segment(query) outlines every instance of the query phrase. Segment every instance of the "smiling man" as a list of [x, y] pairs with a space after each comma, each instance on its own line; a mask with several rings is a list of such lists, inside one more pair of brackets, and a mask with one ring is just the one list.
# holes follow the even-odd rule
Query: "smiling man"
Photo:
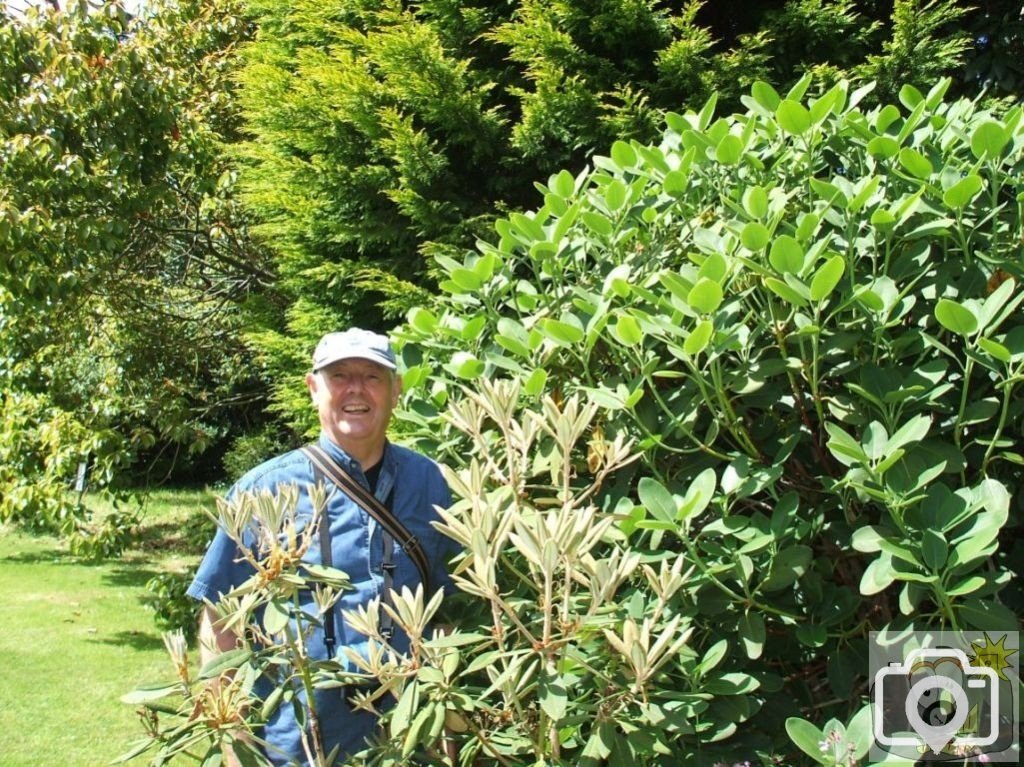
[[[307, 642], [311, 658], [334, 658], [351, 669], [344, 651], [345, 646], [364, 654], [368, 640], [345, 623], [341, 612], [354, 609], [377, 597], [386, 599], [389, 589], [413, 588], [425, 580], [429, 597], [437, 588], [451, 588], [445, 565], [455, 545], [430, 525], [439, 518], [434, 506], [446, 507], [450, 501], [449, 491], [436, 464], [426, 457], [387, 441], [387, 429], [401, 390], [395, 356], [385, 336], [357, 328], [325, 335], [316, 347], [306, 383], [322, 429], [317, 443], [273, 458], [247, 473], [229, 492], [229, 498], [240, 492], [276, 491], [285, 484], [299, 487], [299, 519], [309, 519], [313, 512], [307, 488], [321, 482], [330, 491], [319, 545], [311, 546], [304, 561], [330, 564], [346, 573], [353, 583]], [[235, 633], [219, 628], [215, 603], [254, 573], [228, 535], [218, 530], [187, 593], [205, 603], [200, 624], [200, 654], [203, 664], [237, 644]], [[317, 691], [317, 713], [326, 752], [340, 746], [335, 764], [343, 764], [347, 756], [360, 750], [377, 723], [369, 713], [352, 710], [341, 688]], [[266, 754], [275, 765], [306, 764], [300, 728], [291, 705], [281, 705], [257, 737], [267, 742]], [[399, 652], [408, 649], [408, 638], [396, 626], [390, 642]], [[370, 495], [382, 504], [386, 513], [376, 516], [364, 495]], [[317, 614], [311, 594], [302, 609]], [[237, 763], [229, 753], [227, 764]]]

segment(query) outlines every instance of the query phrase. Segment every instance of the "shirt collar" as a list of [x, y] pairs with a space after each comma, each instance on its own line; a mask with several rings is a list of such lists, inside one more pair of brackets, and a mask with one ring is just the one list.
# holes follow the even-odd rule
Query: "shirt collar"
[[[323, 432], [319, 436], [319, 444], [333, 459], [339, 462], [346, 471], [355, 476], [365, 478], [363, 468], [359, 462], [353, 458]], [[397, 462], [389, 441], [385, 441], [381, 470], [377, 485], [377, 495], [385, 495], [390, 492], [396, 475]]]

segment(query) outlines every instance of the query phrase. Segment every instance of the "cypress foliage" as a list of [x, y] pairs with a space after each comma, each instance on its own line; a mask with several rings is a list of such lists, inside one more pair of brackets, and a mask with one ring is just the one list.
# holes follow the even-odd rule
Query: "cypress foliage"
[[282, 379], [273, 405], [294, 427], [308, 427], [307, 403], [299, 374], [319, 334], [351, 322], [380, 329], [427, 299], [436, 282], [430, 273], [436, 256], [458, 255], [489, 231], [495, 217], [526, 205], [537, 182], [559, 168], [582, 169], [591, 155], [620, 139], [654, 140], [666, 113], [702, 103], [714, 91], [724, 109], [735, 107], [757, 78], [784, 88], [810, 70], [822, 88], [841, 76], [878, 78], [880, 95], [895, 92], [907, 80], [926, 89], [937, 73], [960, 65], [968, 46], [968, 34], [953, 25], [965, 12], [952, 2], [823, 0], [752, 3], [660, 3], [649, 0], [520, 0], [516, 2], [429, 0], [414, 4], [393, 0], [255, 0], [250, 5], [260, 31], [243, 53], [241, 101], [251, 137], [241, 145], [243, 199], [261, 222], [259, 232], [275, 253], [280, 284], [291, 308], [252, 337]]

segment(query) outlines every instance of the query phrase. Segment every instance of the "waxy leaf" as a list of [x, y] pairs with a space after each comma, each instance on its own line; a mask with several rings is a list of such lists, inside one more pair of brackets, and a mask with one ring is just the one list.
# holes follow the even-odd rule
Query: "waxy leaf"
[[642, 477], [639, 482], [637, 489], [638, 496], [641, 503], [651, 514], [655, 518], [661, 521], [671, 523], [675, 521], [677, 506], [676, 502], [671, 493], [658, 481], [649, 477]]
[[899, 158], [900, 164], [913, 176], [919, 179], [924, 180], [928, 179], [933, 173], [933, 168], [931, 163], [923, 154], [912, 148], [906, 147], [900, 151]]
[[760, 219], [766, 216], [768, 212], [769, 202], [767, 193], [763, 187], [759, 186], [751, 186], [743, 193], [742, 203], [744, 210], [753, 218]]
[[703, 319], [691, 332], [684, 342], [683, 347], [684, 353], [691, 356], [695, 356], [704, 350], [710, 341], [714, 331], [714, 327], [711, 319]]
[[701, 278], [688, 293], [687, 301], [692, 308], [701, 313], [708, 314], [714, 312], [721, 305], [723, 298], [723, 292], [721, 287], [716, 281], [706, 278]]
[[964, 208], [982, 189], [984, 184], [982, 178], [975, 174], [966, 176], [944, 192], [943, 199], [944, 203], [950, 208], [954, 210], [959, 210]]
[[769, 84], [763, 81], [757, 80], [753, 85], [751, 89], [751, 93], [756, 102], [773, 113], [778, 109], [781, 99], [776, 90]]
[[769, 256], [769, 262], [779, 273], [790, 273], [798, 275], [802, 271], [805, 261], [805, 253], [803, 248], [795, 238], [789, 235], [782, 235], [773, 242]]
[[763, 616], [757, 612], [747, 612], [740, 619], [738, 627], [741, 640], [748, 658], [753, 659], [759, 658], [762, 654], [766, 638], [766, 630]]
[[874, 157], [881, 159], [889, 159], [896, 156], [899, 151], [899, 144], [896, 140], [889, 136], [877, 136], [869, 142], [867, 148], [869, 153]]
[[529, 376], [523, 386], [524, 392], [529, 396], [538, 396], [544, 389], [548, 375], [547, 371], [542, 368], [537, 368]]
[[584, 339], [585, 334], [582, 328], [564, 321], [546, 318], [539, 323], [539, 329], [543, 332], [545, 336], [554, 341], [560, 345], [568, 346], [580, 343]]
[[785, 132], [795, 135], [803, 135], [811, 126], [812, 122], [810, 113], [801, 103], [787, 99], [781, 102], [776, 112], [776, 117], [780, 125]]
[[789, 717], [785, 722], [785, 729], [791, 741], [802, 751], [818, 763], [826, 764], [828, 760], [820, 748], [825, 739], [824, 733], [809, 721], [796, 717]]
[[746, 224], [740, 234], [740, 240], [744, 247], [751, 251], [757, 252], [766, 246], [770, 238], [770, 233], [767, 227], [763, 224], [759, 222], [751, 222]]
[[637, 162], [637, 154], [632, 146], [624, 141], [619, 140], [614, 142], [611, 149], [611, 159], [624, 170], [635, 166]]
[[729, 166], [737, 164], [741, 158], [744, 148], [742, 138], [733, 134], [727, 134], [721, 140], [716, 148], [715, 157], [720, 164]]
[[777, 279], [769, 277], [765, 279], [765, 285], [773, 292], [785, 301], [790, 304], [797, 307], [803, 307], [807, 305], [808, 301], [801, 293], [787, 283]]
[[614, 338], [624, 345], [629, 346], [635, 346], [639, 344], [643, 341], [643, 333], [639, 324], [635, 318], [628, 314], [620, 314], [615, 324], [611, 325], [610, 330]]
[[976, 332], [978, 328], [978, 321], [973, 312], [965, 306], [947, 298], [942, 298], [937, 302], [935, 310], [936, 319], [948, 330], [966, 338]]
[[688, 188], [689, 184], [689, 175], [679, 170], [673, 170], [665, 175], [664, 184], [664, 189], [667, 194], [678, 197], [684, 195]]
[[992, 121], [982, 123], [976, 128], [971, 137], [971, 150], [975, 157], [981, 160], [988, 159], [993, 160], [999, 158], [1010, 139], [1009, 133], [999, 123]]
[[838, 254], [833, 256], [818, 269], [811, 280], [810, 289], [811, 300], [817, 302], [827, 298], [836, 287], [845, 271], [845, 259]]

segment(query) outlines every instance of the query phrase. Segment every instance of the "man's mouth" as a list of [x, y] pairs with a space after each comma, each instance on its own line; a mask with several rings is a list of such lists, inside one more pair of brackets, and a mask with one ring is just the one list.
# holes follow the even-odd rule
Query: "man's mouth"
[[369, 412], [369, 407], [364, 405], [347, 405], [342, 408], [344, 413], [349, 414], [364, 414]]

